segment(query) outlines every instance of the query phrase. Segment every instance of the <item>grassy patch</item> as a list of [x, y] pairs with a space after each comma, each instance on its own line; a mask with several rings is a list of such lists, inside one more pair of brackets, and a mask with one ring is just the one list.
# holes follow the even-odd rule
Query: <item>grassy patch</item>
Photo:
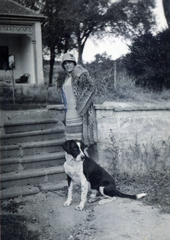
[[145, 176], [141, 177], [129, 178], [129, 176], [124, 177], [120, 176], [116, 176], [116, 184], [118, 189], [123, 192], [126, 193], [136, 194], [144, 192], [148, 194], [147, 195], [146, 197], [142, 199], [142, 202], [147, 205], [150, 205], [154, 207], [158, 207], [162, 213], [166, 213], [170, 214], [170, 192], [169, 185], [170, 177], [168, 173], [157, 173], [147, 172], [149, 173]]
[[95, 102], [97, 103], [101, 103], [105, 101], [131, 102], [148, 102], [161, 101], [165, 101], [170, 100], [170, 90], [164, 90], [161, 92], [156, 92], [139, 87], [135, 86], [135, 82], [131, 78], [127, 77], [125, 77], [121, 79], [117, 82], [116, 86], [114, 86], [113, 81], [113, 75], [111, 79], [110, 78], [110, 83], [107, 82], [107, 83], [102, 80], [102, 78], [99, 80], [93, 80], [95, 81], [96, 91]]
[[40, 240], [40, 233], [37, 231], [35, 231], [29, 230], [27, 226], [29, 223], [28, 218], [27, 220], [26, 216], [18, 214], [18, 209], [23, 203], [18, 203], [13, 200], [9, 200], [11, 201], [2, 201], [1, 210], [2, 208], [1, 221], [1, 239], [8, 240]]

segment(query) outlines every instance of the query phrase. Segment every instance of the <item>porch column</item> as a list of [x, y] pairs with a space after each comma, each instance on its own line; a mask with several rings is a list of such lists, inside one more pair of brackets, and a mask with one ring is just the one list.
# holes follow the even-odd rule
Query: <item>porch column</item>
[[41, 24], [40, 22], [36, 22], [34, 25], [34, 37], [33, 41], [34, 51], [35, 67], [36, 84], [44, 84], [43, 66], [43, 62], [42, 49], [42, 39], [41, 28]]
[[37, 59], [36, 46], [36, 41], [34, 40], [32, 40], [33, 46], [34, 59], [34, 63], [35, 75], [35, 83], [38, 84], [38, 74], [37, 63]]

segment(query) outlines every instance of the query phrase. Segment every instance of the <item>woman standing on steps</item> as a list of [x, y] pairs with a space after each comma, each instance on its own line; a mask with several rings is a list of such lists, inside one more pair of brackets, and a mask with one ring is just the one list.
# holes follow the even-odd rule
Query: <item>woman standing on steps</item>
[[77, 65], [75, 58], [72, 54], [68, 53], [63, 55], [62, 62], [62, 66], [66, 73], [66, 78], [58, 84], [58, 88], [60, 91], [62, 97], [62, 101], [66, 108], [66, 118], [65, 123], [66, 127], [65, 131], [66, 135], [66, 140], [82, 140], [85, 145], [89, 145], [94, 144], [97, 140], [96, 122], [95, 117], [95, 113], [93, 105], [94, 87], [93, 82], [87, 70], [82, 67], [81, 65]]

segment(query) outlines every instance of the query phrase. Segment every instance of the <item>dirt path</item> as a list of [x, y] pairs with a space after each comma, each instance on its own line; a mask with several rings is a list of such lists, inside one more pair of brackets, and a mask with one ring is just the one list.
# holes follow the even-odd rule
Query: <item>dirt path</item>
[[[80, 199], [79, 190], [74, 193], [74, 197], [72, 205], [69, 207], [63, 207], [63, 204], [66, 198], [66, 189], [54, 192], [40, 193], [36, 195], [18, 198], [13, 200], [7, 200], [2, 203], [2, 207], [3, 211], [2, 220], [4, 219], [2, 227], [2, 239], [20, 240], [91, 240], [112, 240], [116, 239], [123, 240], [129, 239], [136, 240], [170, 240], [170, 230], [169, 226], [170, 220], [170, 214], [165, 214], [161, 213], [159, 208], [146, 205], [142, 201], [138, 201], [127, 199], [122, 199], [118, 198], [114, 201], [100, 206], [96, 203], [87, 203], [84, 210], [79, 212], [73, 208], [78, 204]], [[11, 235], [11, 238], [6, 238], [5, 234]], [[8, 218], [5, 222], [5, 217]], [[21, 218], [23, 215], [24, 219]]]

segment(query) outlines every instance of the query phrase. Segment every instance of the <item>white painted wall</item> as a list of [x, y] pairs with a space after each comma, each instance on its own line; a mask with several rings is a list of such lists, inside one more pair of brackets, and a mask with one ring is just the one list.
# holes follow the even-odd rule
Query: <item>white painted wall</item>
[[22, 73], [29, 73], [30, 75], [30, 80], [29, 78], [30, 83], [34, 84], [35, 82], [35, 70], [34, 61], [33, 46], [32, 41], [28, 36], [24, 35], [21, 39], [21, 53], [19, 61], [21, 64], [20, 66]]
[[117, 173], [133, 175], [143, 175], [153, 171], [170, 171], [170, 103], [141, 104], [127, 103], [105, 103], [102, 105], [96, 105], [96, 113], [98, 133], [98, 144], [97, 142], [98, 160], [99, 164], [106, 168], [111, 173]]

